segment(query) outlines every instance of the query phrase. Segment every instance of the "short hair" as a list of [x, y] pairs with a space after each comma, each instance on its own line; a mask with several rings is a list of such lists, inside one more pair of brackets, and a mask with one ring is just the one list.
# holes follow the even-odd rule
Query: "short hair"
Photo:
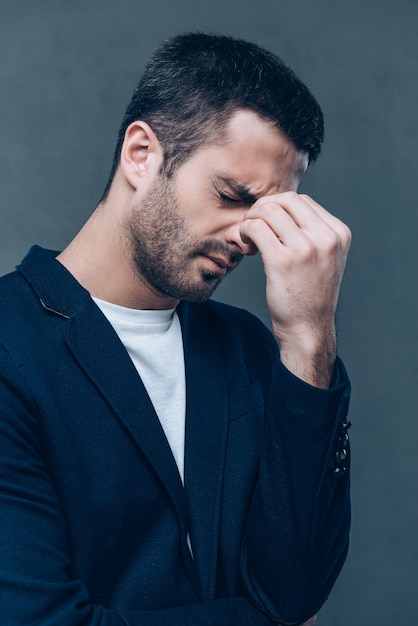
[[309, 162], [313, 162], [320, 152], [324, 134], [323, 115], [318, 102], [299, 78], [280, 58], [254, 43], [222, 35], [199, 33], [185, 33], [168, 38], [156, 50], [150, 59], [135, 89], [119, 130], [117, 143], [108, 182], [102, 200], [106, 197], [118, 166], [126, 130], [132, 122], [139, 120], [147, 122], [159, 140], [163, 153], [162, 169], [168, 177], [201, 146], [219, 142], [216, 138], [227, 124], [232, 114], [239, 109], [246, 109], [255, 112], [285, 132], [299, 151], [307, 153]]

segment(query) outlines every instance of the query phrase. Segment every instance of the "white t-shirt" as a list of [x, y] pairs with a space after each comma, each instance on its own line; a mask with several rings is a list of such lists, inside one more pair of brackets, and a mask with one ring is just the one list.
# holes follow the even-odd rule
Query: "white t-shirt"
[[140, 310], [127, 308], [94, 298], [95, 302], [112, 325], [125, 347], [141, 378], [157, 414], [175, 459], [181, 478], [184, 484], [185, 413], [186, 401], [184, 355], [180, 322], [175, 309], [161, 310]]

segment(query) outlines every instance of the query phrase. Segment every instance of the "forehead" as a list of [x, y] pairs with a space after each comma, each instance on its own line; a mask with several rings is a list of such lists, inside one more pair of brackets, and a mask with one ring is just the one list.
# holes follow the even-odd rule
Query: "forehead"
[[216, 143], [198, 150], [191, 159], [195, 161], [197, 167], [215, 177], [233, 180], [256, 196], [260, 196], [290, 190], [296, 189], [308, 165], [308, 155], [298, 151], [290, 138], [270, 121], [264, 119], [252, 111], [244, 110], [239, 110], [232, 115], [222, 135], [216, 138]]

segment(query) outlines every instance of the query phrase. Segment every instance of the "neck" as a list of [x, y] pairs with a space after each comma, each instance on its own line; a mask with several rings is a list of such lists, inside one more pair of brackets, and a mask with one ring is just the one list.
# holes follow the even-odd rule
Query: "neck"
[[174, 308], [178, 304], [177, 300], [160, 292], [147, 282], [135, 269], [132, 262], [129, 248], [124, 239], [121, 225], [115, 217], [116, 211], [112, 211], [107, 202], [99, 205], [88, 221], [76, 236], [57, 258], [73, 275], [78, 281], [92, 296], [108, 302], [129, 308], [150, 310]]

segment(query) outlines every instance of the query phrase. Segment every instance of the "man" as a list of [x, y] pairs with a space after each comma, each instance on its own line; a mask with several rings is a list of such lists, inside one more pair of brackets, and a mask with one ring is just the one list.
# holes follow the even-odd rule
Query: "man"
[[[77, 237], [60, 253], [33, 248], [15, 272], [2, 279], [0, 289], [0, 508], [2, 625], [106, 626], [313, 623], [343, 564], [347, 549], [349, 525], [347, 409], [349, 386], [343, 366], [336, 356], [335, 307], [350, 240], [349, 229], [311, 198], [295, 191], [304, 172], [320, 151], [323, 131], [321, 108], [306, 88], [277, 57], [248, 42], [201, 34], [187, 34], [169, 39], [156, 51], [136, 89], [121, 126], [110, 179], [101, 202]], [[219, 282], [247, 255], [261, 253], [266, 275], [266, 292], [274, 336], [250, 313], [208, 300]]]

